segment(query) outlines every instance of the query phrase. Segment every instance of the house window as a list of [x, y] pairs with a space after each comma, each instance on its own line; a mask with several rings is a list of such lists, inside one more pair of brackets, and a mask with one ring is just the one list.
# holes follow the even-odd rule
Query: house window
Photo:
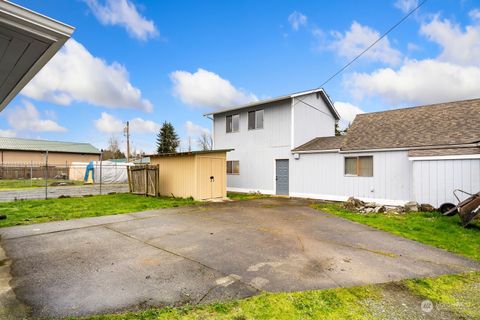
[[263, 129], [264, 115], [264, 110], [255, 110], [257, 111], [252, 111], [248, 112], [248, 128], [249, 130], [258, 129]]
[[226, 116], [226, 132], [229, 133], [234, 132], [238, 132], [239, 130], [239, 114], [234, 114], [236, 115], [232, 115]]
[[238, 175], [240, 172], [239, 166], [239, 162], [238, 160], [236, 161], [227, 161], [227, 174], [234, 175]]
[[353, 176], [372, 177], [373, 175], [373, 156], [360, 156], [358, 157], [345, 157], [345, 175]]

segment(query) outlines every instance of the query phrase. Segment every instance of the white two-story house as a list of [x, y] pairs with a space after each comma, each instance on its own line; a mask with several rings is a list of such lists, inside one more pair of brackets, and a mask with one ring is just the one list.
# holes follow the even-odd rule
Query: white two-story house
[[213, 121], [214, 149], [233, 149], [227, 156], [227, 187], [229, 191], [252, 192], [310, 198], [343, 201], [352, 196], [368, 201], [396, 205], [400, 205], [412, 200], [422, 203], [428, 203], [438, 207], [447, 202], [456, 203], [452, 190], [461, 189], [473, 194], [480, 191], [480, 108], [480, 99], [458, 101], [357, 115], [345, 136], [335, 136], [335, 126], [339, 116], [327, 94], [321, 88], [253, 103], [208, 114]]
[[229, 191], [246, 192], [258, 192], [266, 194], [290, 195], [290, 167], [294, 157], [292, 150], [316, 137], [323, 136], [333, 136], [335, 132], [335, 124], [339, 116], [328, 96], [322, 89], [317, 89], [260, 101], [226, 110], [222, 110], [208, 115], [213, 119], [214, 149], [234, 149], [227, 156], [227, 187]]

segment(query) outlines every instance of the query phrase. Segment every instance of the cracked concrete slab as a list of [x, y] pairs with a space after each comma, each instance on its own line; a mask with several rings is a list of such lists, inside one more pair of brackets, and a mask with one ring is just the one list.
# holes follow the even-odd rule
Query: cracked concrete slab
[[291, 291], [388, 282], [405, 278], [429, 276], [480, 269], [478, 263], [450, 253], [310, 209], [307, 201], [271, 198], [259, 200], [210, 205], [203, 207], [176, 208], [113, 216], [91, 218], [0, 229], [1, 243], [12, 263], [10, 284], [17, 299], [28, 306], [32, 316], [53, 317], [78, 316], [129, 310], [154, 306], [193, 304], [248, 297], [262, 291]]

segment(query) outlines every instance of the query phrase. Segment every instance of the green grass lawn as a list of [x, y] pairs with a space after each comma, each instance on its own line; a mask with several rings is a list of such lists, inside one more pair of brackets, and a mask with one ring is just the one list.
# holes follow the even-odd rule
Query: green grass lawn
[[397, 214], [360, 214], [351, 212], [345, 209], [340, 204], [330, 204], [326, 203], [312, 205], [316, 209], [379, 229], [393, 233], [397, 235], [440, 248], [480, 261], [480, 222], [476, 221], [472, 222], [467, 228], [463, 228], [460, 224], [458, 215], [451, 217], [442, 216], [440, 213], [435, 212], [427, 213], [423, 212], [419, 213]]
[[65, 220], [80, 218], [126, 213], [153, 209], [192, 205], [196, 204], [195, 200], [189, 199], [158, 197], [146, 197], [138, 195], [128, 194], [115, 194], [111, 195], [102, 195], [86, 197], [53, 199], [43, 200], [29, 200], [9, 202], [0, 202], [0, 214], [6, 214], [8, 219], [0, 220], [0, 227], [4, 227], [37, 223], [50, 221]]
[[[33, 188], [45, 187], [45, 180], [43, 179], [24, 180], [18, 179], [0, 179], [0, 190], [24, 189]], [[48, 179], [48, 185], [65, 182], [66, 183], [76, 185], [83, 185], [83, 181], [57, 180], [59, 179]]]
[[150, 320], [157, 319], [230, 319], [234, 320], [253, 319], [399, 319], [416, 319], [422, 317], [421, 302], [426, 299], [432, 300], [435, 309], [430, 313], [431, 318], [458, 319], [475, 319], [480, 317], [480, 300], [478, 296], [480, 285], [480, 273], [469, 273], [461, 275], [450, 275], [433, 278], [410, 280], [386, 284], [288, 293], [264, 293], [250, 298], [228, 302], [204, 305], [173, 308], [152, 309], [138, 312], [97, 316], [85, 318], [91, 320], [105, 320], [134, 319]]
[[242, 193], [232, 192], [228, 192], [227, 195], [227, 197], [233, 200], [249, 200], [267, 198], [271, 196], [267, 195], [266, 195], [258, 193]]

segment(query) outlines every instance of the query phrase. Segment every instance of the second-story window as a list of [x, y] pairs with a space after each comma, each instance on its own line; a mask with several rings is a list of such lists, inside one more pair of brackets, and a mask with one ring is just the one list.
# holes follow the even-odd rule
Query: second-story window
[[226, 132], [229, 133], [234, 132], [238, 132], [239, 130], [239, 114], [234, 114], [236, 115], [232, 115], [226, 116]]
[[248, 112], [248, 128], [249, 130], [258, 129], [263, 129], [264, 115], [264, 110], [254, 110], [256, 111], [252, 111]]

